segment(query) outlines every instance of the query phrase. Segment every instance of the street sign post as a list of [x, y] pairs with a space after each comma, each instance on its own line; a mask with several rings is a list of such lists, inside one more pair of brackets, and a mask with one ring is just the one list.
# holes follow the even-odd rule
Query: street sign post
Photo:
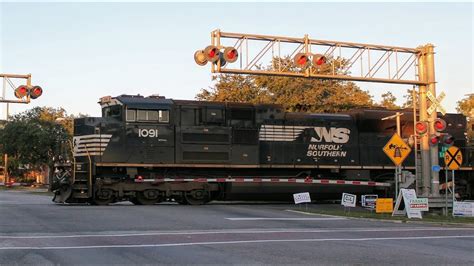
[[452, 170], [452, 192], [453, 212], [453, 217], [454, 215], [455, 192], [455, 176], [454, 171], [459, 169], [462, 163], [463, 159], [462, 154], [459, 148], [454, 146], [451, 146], [445, 153], [444, 160], [445, 158], [445, 167], [450, 170]]
[[[406, 144], [400, 136], [399, 133], [395, 133], [387, 143], [384, 147], [383, 150], [388, 157], [392, 160], [396, 167], [395, 172], [395, 196], [398, 197], [398, 184], [400, 180], [401, 168], [402, 163], [407, 157], [411, 151], [411, 149], [408, 144]], [[400, 132], [399, 128], [397, 131]]]

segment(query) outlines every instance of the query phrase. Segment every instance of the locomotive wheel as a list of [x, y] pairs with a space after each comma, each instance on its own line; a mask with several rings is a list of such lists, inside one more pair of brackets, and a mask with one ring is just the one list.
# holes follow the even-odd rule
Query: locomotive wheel
[[114, 202], [114, 193], [112, 190], [108, 189], [102, 189], [98, 191], [97, 191], [95, 196], [93, 200], [93, 204], [96, 205], [107, 205]]
[[[137, 204], [135, 205], [152, 205], [161, 202], [160, 193], [156, 190], [146, 190], [142, 192], [137, 192], [136, 196], [137, 197], [133, 199], [136, 200]], [[133, 201], [132, 202], [135, 204]]]
[[202, 205], [209, 202], [210, 200], [208, 191], [202, 190], [193, 190], [191, 191], [185, 192], [185, 201], [190, 205]]

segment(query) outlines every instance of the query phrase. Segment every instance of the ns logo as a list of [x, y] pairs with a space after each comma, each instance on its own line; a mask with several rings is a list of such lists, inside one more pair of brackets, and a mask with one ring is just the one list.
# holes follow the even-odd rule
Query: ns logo
[[324, 142], [337, 143], [347, 143], [349, 140], [350, 130], [346, 128], [338, 128], [332, 127], [328, 129], [325, 127], [314, 127], [314, 130], [316, 134], [316, 137], [311, 137], [311, 142], [322, 142], [324, 139]]

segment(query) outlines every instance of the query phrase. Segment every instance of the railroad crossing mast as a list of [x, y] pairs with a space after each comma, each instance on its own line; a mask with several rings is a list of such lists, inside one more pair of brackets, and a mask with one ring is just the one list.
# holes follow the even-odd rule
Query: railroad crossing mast
[[[427, 93], [429, 92], [436, 98], [435, 87], [434, 46], [430, 44], [413, 48], [311, 39], [306, 34], [303, 38], [223, 32], [215, 29], [211, 34], [211, 45], [195, 52], [194, 56], [196, 63], [202, 66], [211, 61], [211, 73], [219, 73], [265, 75], [350, 81], [356, 81], [410, 85], [417, 86], [419, 102], [419, 116], [418, 121], [425, 121], [429, 126], [427, 133], [417, 136], [420, 144], [419, 152], [415, 143], [415, 156], [417, 164], [422, 166], [417, 170], [417, 194], [422, 196], [439, 197], [439, 173], [432, 170], [432, 165], [438, 165], [438, 145], [429, 145], [429, 136], [436, 134], [434, 123], [437, 117], [436, 107], [429, 115]], [[288, 56], [292, 58], [297, 69], [284, 64], [281, 58]], [[272, 65], [274, 69], [261, 69], [260, 65]], [[418, 151], [421, 158], [418, 158]]]

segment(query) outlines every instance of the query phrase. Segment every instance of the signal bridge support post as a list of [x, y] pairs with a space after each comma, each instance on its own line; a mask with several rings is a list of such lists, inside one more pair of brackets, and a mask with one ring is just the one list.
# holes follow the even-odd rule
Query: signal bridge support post
[[[432, 93], [436, 98], [435, 80], [434, 57], [434, 47], [431, 43], [425, 46], [425, 52], [424, 56], [426, 57], [426, 76], [428, 83], [428, 91]], [[436, 197], [440, 196], [439, 191], [439, 172], [431, 170], [431, 190], [430, 192], [431, 196]], [[430, 148], [431, 166], [439, 165], [438, 145], [432, 145]], [[437, 113], [436, 109], [430, 114], [430, 125], [429, 129], [431, 134], [437, 133], [434, 127], [434, 123], [437, 118]]]

